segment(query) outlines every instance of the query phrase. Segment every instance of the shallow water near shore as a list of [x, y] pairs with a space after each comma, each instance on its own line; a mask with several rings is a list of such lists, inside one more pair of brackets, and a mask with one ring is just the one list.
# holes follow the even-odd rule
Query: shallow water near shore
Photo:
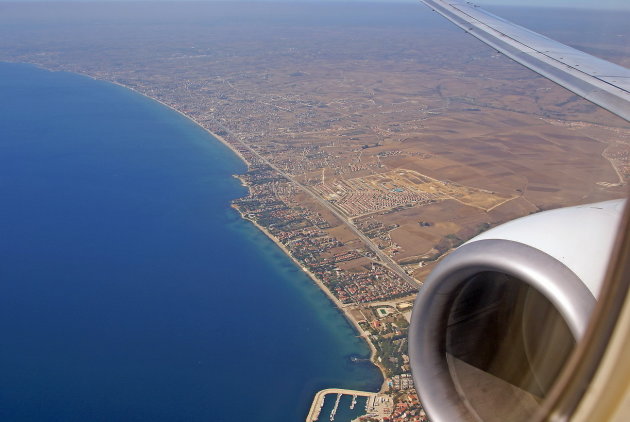
[[227, 148], [189, 120], [166, 107], [119, 86], [68, 73], [51, 72], [20, 64], [0, 64], [0, 284], [0, 420], [25, 421], [289, 421], [304, 420], [315, 391], [330, 387], [377, 390], [382, 381], [379, 370], [368, 362], [352, 362], [351, 356], [367, 357], [370, 351], [335, 306], [278, 247], [228, 205], [246, 191], [231, 174], [245, 171], [245, 165]]

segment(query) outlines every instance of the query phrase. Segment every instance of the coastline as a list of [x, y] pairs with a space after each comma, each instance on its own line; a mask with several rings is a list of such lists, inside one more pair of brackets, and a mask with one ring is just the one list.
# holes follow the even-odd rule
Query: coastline
[[[360, 326], [358, 322], [344, 306], [330, 291], [318, 277], [307, 268], [303, 266], [279, 240], [264, 227], [259, 224], [255, 221], [246, 217], [233, 203], [231, 207], [236, 210], [243, 219], [251, 223], [266, 236], [290, 258], [326, 295], [352, 326], [357, 333], [365, 342], [368, 346], [370, 350], [370, 360], [381, 372], [383, 379], [383, 383], [380, 388], [379, 392], [383, 392], [386, 384], [386, 373], [384, 369], [377, 360], [377, 350], [367, 336]], [[247, 160], [241, 153], [222, 137], [209, 130], [190, 116], [159, 100], [153, 98], [126, 86], [115, 82], [111, 82], [117, 85], [126, 88], [157, 102], [167, 107], [185, 117], [203, 129], [230, 149], [236, 156], [240, 158], [249, 170], [250, 164]], [[249, 185], [238, 175], [234, 175], [241, 183], [245, 187], [249, 190]]]
[[[344, 306], [330, 291], [316, 275], [302, 265], [278, 239], [274, 236], [265, 228], [256, 222], [248, 218], [232, 203], [231, 207], [236, 210], [243, 219], [250, 222], [264, 234], [286, 254], [324, 293], [342, 314], [346, 320], [350, 323], [358, 335], [368, 346], [370, 350], [370, 361], [378, 368], [381, 373], [383, 380], [378, 393], [383, 393], [386, 389], [386, 380], [387, 376], [384, 368], [377, 360], [377, 352], [375, 347], [361, 328], [358, 322]], [[249, 171], [250, 166], [249, 161], [232, 145], [221, 136], [213, 132], [205, 127], [193, 117], [160, 100], [121, 83], [104, 79], [100, 79], [84, 73], [76, 72], [70, 72], [98, 81], [106, 82], [129, 90], [146, 98], [156, 102], [179, 114], [192, 122], [201, 128], [228, 148], [246, 165]], [[241, 181], [241, 184], [249, 189], [249, 187], [239, 175], [233, 175]], [[43, 68], [50, 71], [57, 71], [49, 69]]]
[[[318, 286], [342, 313], [345, 318], [353, 327], [358, 334], [367, 344], [370, 349], [370, 359], [373, 364], [379, 368], [385, 381], [386, 376], [384, 370], [376, 360], [377, 351], [371, 341], [368, 339], [357, 321], [340, 301], [336, 298], [317, 276], [305, 267], [296, 259], [293, 256], [287, 248], [270, 233], [267, 229], [260, 225], [255, 221], [246, 217], [235, 205], [231, 206], [240, 213], [241, 218], [250, 222], [262, 232], [271, 240]], [[247, 186], [244, 182], [243, 186]], [[381, 387], [381, 393], [383, 388]]]
[[[370, 354], [353, 329], [312, 282], [251, 225], [226, 206], [233, 200], [246, 210], [240, 201], [248, 192], [232, 175], [239, 174], [247, 181], [252, 174], [234, 156], [191, 122], [129, 91], [66, 72], [51, 72], [32, 66], [1, 65], [7, 82], [2, 88], [14, 101], [7, 108], [7, 129], [20, 135], [3, 158], [14, 175], [38, 176], [26, 185], [7, 185], [2, 194], [17, 199], [5, 214], [18, 230], [8, 234], [20, 242], [20, 234], [32, 230], [32, 216], [54, 229], [60, 239], [72, 238], [58, 255], [95, 257], [79, 262], [74, 270], [52, 289], [71, 292], [83, 273], [99, 272], [86, 291], [51, 302], [54, 325], [78, 333], [47, 356], [37, 356], [37, 344], [14, 342], [20, 363], [7, 374], [21, 380], [20, 365], [55, 367], [55, 358], [82, 349], [72, 345], [88, 334], [96, 350], [118, 350], [120, 342], [132, 344], [131, 353], [119, 353], [103, 362], [81, 359], [60, 383], [59, 395], [38, 387], [17, 392], [27, 398], [32, 391], [48, 399], [41, 412], [56, 412], [63, 397], [82, 396], [81, 402], [59, 411], [68, 414], [74, 411], [115, 415], [117, 403], [127, 403], [138, 415], [149, 409], [153, 417], [167, 421], [187, 406], [193, 420], [232, 419], [235, 409], [246, 418], [269, 417], [276, 421], [303, 421], [318, 389], [333, 386], [378, 391], [380, 372], [365, 360]], [[38, 295], [28, 303], [12, 300], [11, 312], [29, 322], [29, 330], [47, 342], [51, 324], [38, 317]], [[47, 279], [36, 274], [56, 273], [55, 261], [47, 260], [44, 267], [26, 278], [23, 290], [4, 287], [8, 295], [24, 296], [32, 286], [45, 296], [46, 288], [36, 289]], [[42, 192], [41, 187], [52, 194], [40, 198], [50, 206], [31, 211], [28, 203], [19, 200], [26, 192], [32, 197]], [[87, 368], [100, 383], [94, 392], [79, 388]], [[85, 324], [65, 324], [77, 312], [97, 325], [86, 335]], [[109, 336], [109, 313], [97, 311], [115, 308], [115, 324], [128, 328]], [[231, 135], [224, 135], [255, 167], [258, 161]], [[190, 108], [190, 112], [207, 127], [221, 133], [222, 128]], [[62, 197], [70, 192], [89, 208], [78, 208]], [[50, 255], [45, 231], [33, 234], [43, 238], [41, 251]], [[15, 264], [7, 270], [23, 273], [18, 249]], [[11, 167], [13, 162], [27, 156], [27, 168]], [[104, 239], [103, 248], [89, 248], [97, 235]], [[124, 253], [107, 253], [106, 262], [100, 259], [111, 245]], [[75, 221], [88, 222], [94, 230], [82, 230]], [[114, 401], [101, 402], [98, 396], [113, 393]], [[235, 391], [247, 384], [245, 394], [225, 394], [229, 390]], [[253, 367], [258, 377], [247, 379], [247, 367]], [[159, 340], [158, 359], [145, 359], [155, 351]], [[19, 326], [6, 334], [20, 338]], [[59, 219], [54, 209], [74, 218]], [[14, 405], [17, 415], [29, 411]], [[142, 309], [138, 312], [135, 298], [140, 298]], [[114, 280], [103, 289], [101, 281]], [[37, 383], [47, 375], [37, 373]], [[220, 398], [219, 405], [206, 397]], [[252, 179], [251, 191], [258, 192]], [[52, 195], [58, 186], [62, 194]], [[173, 342], [173, 329], [179, 334]]]
[[[344, 306], [330, 291], [320, 279], [314, 274], [300, 263], [281, 242], [266, 229], [255, 221], [246, 217], [233, 203], [231, 207], [236, 210], [243, 219], [251, 223], [272, 241], [321, 289], [347, 320], [353, 327], [359, 336], [363, 339], [370, 349], [370, 361], [380, 370], [383, 377], [383, 384], [378, 392], [383, 392], [385, 385], [386, 374], [384, 369], [377, 361], [377, 353], [376, 349], [361, 328], [358, 322]], [[140, 92], [135, 89], [114, 81], [102, 80], [130, 90], [136, 93], [161, 104], [174, 111], [193, 122], [226, 146], [238, 157], [246, 164], [249, 170], [250, 164], [242, 154], [221, 136], [213, 132], [206, 128], [199, 122], [192, 117], [162, 101]], [[249, 187], [239, 175], [233, 175], [241, 181], [241, 184], [249, 189]], [[100, 80], [87, 75], [84, 75], [96, 80]]]
[[202, 124], [192, 117], [170, 105], [158, 99], [141, 92], [134, 88], [125, 85], [118, 82], [95, 78], [89, 75], [81, 74], [95, 80], [106, 82], [116, 85], [129, 90], [146, 98], [156, 102], [179, 114], [194, 123], [226, 146], [249, 168], [250, 164], [244, 156], [235, 148], [221, 136], [204, 127]]

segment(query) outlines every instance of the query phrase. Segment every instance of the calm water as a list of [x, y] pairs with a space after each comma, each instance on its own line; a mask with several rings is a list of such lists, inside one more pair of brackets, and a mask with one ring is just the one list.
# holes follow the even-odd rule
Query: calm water
[[303, 421], [315, 390], [333, 386], [376, 390], [382, 381], [378, 370], [370, 364], [351, 362], [351, 355], [366, 357], [370, 351], [321, 292], [271, 242], [229, 208], [229, 201], [246, 192], [231, 175], [246, 169], [231, 152], [190, 121], [160, 105], [117, 86], [66, 73], [53, 73], [22, 65], [0, 63], [0, 420], [15, 421]]

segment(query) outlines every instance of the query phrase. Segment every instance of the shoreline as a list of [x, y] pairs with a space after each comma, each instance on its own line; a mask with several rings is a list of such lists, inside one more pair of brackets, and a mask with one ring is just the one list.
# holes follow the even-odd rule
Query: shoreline
[[[303, 266], [279, 240], [264, 227], [259, 224], [255, 221], [246, 217], [235, 204], [230, 204], [230, 207], [236, 210], [242, 219], [251, 223], [267, 237], [289, 257], [293, 263], [309, 277], [331, 301], [355, 330], [357, 334], [368, 346], [370, 350], [370, 361], [378, 368], [381, 373], [383, 380], [382, 384], [378, 392], [383, 392], [386, 384], [386, 374], [384, 369], [377, 361], [377, 351], [375, 347], [361, 328], [358, 322], [344, 306], [330, 291], [318, 277], [307, 268]], [[151, 97], [131, 88], [116, 82], [110, 82], [116, 85], [126, 88], [143, 96], [159, 103], [178, 113], [193, 122], [226, 146], [246, 165], [249, 171], [250, 164], [244, 156], [226, 140], [205, 127], [190, 116], [159, 100]], [[241, 178], [239, 174], [232, 175], [239, 180], [242, 186], [246, 187], [249, 191], [249, 185]]]
[[[353, 328], [359, 337], [367, 344], [370, 351], [370, 362], [377, 367], [381, 373], [383, 381], [378, 391], [373, 394], [386, 392], [387, 378], [385, 370], [377, 360], [377, 352], [375, 347], [360, 326], [358, 322], [344, 306], [330, 291], [316, 275], [302, 265], [278, 239], [274, 236], [265, 228], [256, 222], [246, 217], [233, 203], [229, 206], [238, 212], [242, 219], [250, 222], [267, 237], [282, 250], [284, 254], [290, 258], [317, 286], [331, 301]], [[248, 171], [250, 167], [250, 163], [240, 152], [221, 136], [213, 132], [205, 127], [193, 117], [160, 100], [119, 82], [97, 78], [91, 75], [74, 71], [65, 71], [87, 77], [93, 80], [109, 83], [131, 91], [148, 99], [156, 102], [166, 107], [191, 121], [227, 147], [247, 166]], [[249, 187], [238, 174], [234, 175], [241, 183], [249, 192]], [[40, 67], [49, 71], [59, 71], [50, 69], [34, 64], [35, 66]]]
[[249, 171], [250, 164], [242, 154], [221, 136], [204, 127], [203, 125], [191, 116], [160, 100], [143, 93], [134, 88], [125, 85], [118, 82], [95, 78], [89, 75], [81, 74], [95, 80], [101, 81], [113, 84], [129, 90], [144, 97], [160, 104], [179, 114], [189, 120], [215, 138], [227, 147], [246, 165]]
[[[317, 276], [305, 267], [296, 259], [293, 256], [287, 248], [264, 227], [259, 224], [255, 221], [246, 217], [235, 204], [230, 206], [240, 214], [241, 218], [251, 223], [262, 232], [271, 240], [312, 280], [335, 306], [352, 326], [357, 333], [357, 337], [362, 338], [367, 344], [370, 350], [370, 360], [380, 371], [383, 377], [383, 384], [378, 392], [383, 392], [383, 387], [385, 384], [386, 375], [384, 369], [376, 361], [377, 353], [376, 349], [361, 328], [358, 322], [351, 314], [341, 302], [337, 299]], [[237, 175], [237, 178], [242, 181]], [[245, 183], [242, 184], [247, 187]]]
[[[318, 286], [337, 308], [354, 329], [360, 338], [367, 344], [370, 351], [370, 361], [378, 368], [381, 373], [383, 381], [378, 393], [384, 392], [386, 384], [386, 373], [384, 369], [377, 361], [377, 352], [375, 347], [364, 332], [355, 318], [346, 309], [342, 303], [337, 299], [317, 276], [301, 264], [280, 241], [265, 228], [256, 222], [248, 218], [233, 204], [229, 205], [237, 211], [242, 219], [251, 223], [283, 251], [291, 260], [299, 268]], [[108, 82], [132, 91], [149, 99], [157, 102], [165, 106], [191, 121], [218, 140], [227, 147], [246, 165], [249, 171], [250, 164], [242, 154], [221, 136], [204, 127], [203, 125], [192, 117], [162, 101], [140, 92], [135, 89], [114, 81], [110, 81], [94, 78], [89, 75], [84, 75], [96, 80]], [[245, 187], [249, 190], [248, 184], [244, 182], [240, 175], [234, 175], [241, 183]]]
[[3, 63], [9, 63], [30, 65], [51, 72], [66, 72], [86, 77], [95, 81], [103, 82], [115, 85], [133, 92], [146, 98], [156, 102], [168, 108], [189, 120], [218, 140], [227, 147], [249, 168], [250, 164], [244, 156], [221, 136], [204, 127], [203, 125], [191, 116], [160, 100], [142, 92], [134, 88], [115, 81], [98, 78], [88, 74], [76, 71], [52, 69], [38, 63], [16, 62], [7, 61]]

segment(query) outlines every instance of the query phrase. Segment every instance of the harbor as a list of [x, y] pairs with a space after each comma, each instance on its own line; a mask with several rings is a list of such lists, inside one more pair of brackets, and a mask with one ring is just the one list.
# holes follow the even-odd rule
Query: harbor
[[391, 412], [392, 408], [391, 399], [387, 396], [372, 392], [333, 388], [321, 390], [316, 394], [305, 422], [335, 422], [349, 422], [363, 415], [384, 416]]

